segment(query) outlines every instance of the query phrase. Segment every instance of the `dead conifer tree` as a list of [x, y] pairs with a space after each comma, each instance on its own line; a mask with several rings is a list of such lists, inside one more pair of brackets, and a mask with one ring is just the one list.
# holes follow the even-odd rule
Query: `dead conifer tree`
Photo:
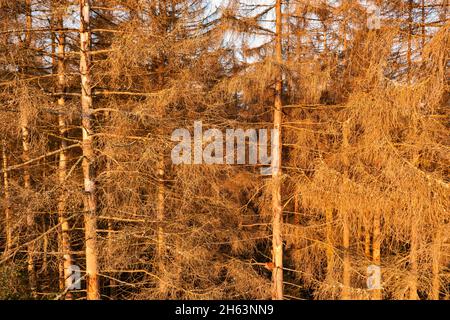
[[[60, 193], [57, 206], [58, 214], [58, 222], [60, 225], [60, 238], [59, 248], [62, 258], [60, 263], [62, 263], [62, 281], [64, 287], [60, 288], [64, 291], [67, 287], [71, 285], [71, 268], [73, 264], [71, 251], [70, 238], [70, 227], [66, 211], [67, 207], [66, 200], [65, 187], [67, 172], [67, 124], [66, 116], [67, 112], [65, 96], [66, 88], [66, 56], [65, 52], [66, 48], [66, 37], [64, 33], [64, 17], [66, 6], [62, 1], [58, 3], [52, 3], [52, 8], [53, 27], [57, 30], [54, 39], [57, 45], [57, 53], [56, 68], [57, 76], [56, 93], [58, 97], [57, 101], [58, 123], [58, 129], [61, 141], [58, 163], [58, 178]], [[72, 299], [72, 294], [69, 291], [64, 297], [69, 300]]]
[[277, 0], [275, 7], [276, 14], [275, 57], [278, 67], [275, 89], [275, 95], [273, 119], [274, 128], [277, 133], [274, 143], [276, 147], [276, 151], [273, 157], [271, 166], [272, 170], [272, 186], [271, 184], [273, 222], [272, 227], [273, 237], [272, 241], [273, 259], [274, 267], [272, 272], [273, 290], [272, 296], [274, 300], [283, 300], [283, 241], [282, 236], [283, 208], [281, 200], [281, 196], [282, 174], [281, 170], [282, 148], [282, 100], [283, 82], [281, 65], [283, 61], [282, 53], [282, 34], [283, 30], [282, 17], [282, 0]]
[[95, 160], [95, 156], [93, 136], [93, 106], [92, 93], [91, 70], [91, 38], [90, 21], [91, 7], [90, 0], [80, 0], [80, 59], [81, 93], [82, 139], [83, 160], [82, 164], [84, 183], [84, 217], [85, 239], [86, 271], [87, 295], [87, 300], [96, 300], [100, 299], [100, 291], [98, 273], [97, 223], [97, 208], [96, 189], [94, 165]]

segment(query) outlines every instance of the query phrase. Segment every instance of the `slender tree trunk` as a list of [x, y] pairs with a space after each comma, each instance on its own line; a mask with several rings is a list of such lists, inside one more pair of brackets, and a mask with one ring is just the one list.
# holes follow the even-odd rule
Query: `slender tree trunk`
[[[106, 206], [109, 211], [113, 205], [112, 192], [110, 185], [111, 185], [111, 159], [108, 158], [106, 161], [106, 174], [107, 178], [106, 187]], [[114, 236], [114, 224], [112, 220], [108, 220], [107, 225], [108, 225], [107, 244], [107, 255], [108, 259], [114, 259], [113, 255], [115, 250], [113, 249], [114, 243], [113, 234]], [[111, 300], [116, 300], [116, 281], [111, 278], [108, 279], [109, 287], [109, 296]], [[105, 119], [109, 119], [110, 115], [108, 111], [105, 114]], [[113, 272], [112, 277], [116, 276]]]
[[448, 0], [442, 0], [442, 9], [440, 17], [441, 23], [444, 24], [447, 22], [447, 14], [449, 5]]
[[[62, 259], [63, 291], [70, 285], [71, 268], [73, 261], [71, 253], [70, 236], [70, 227], [69, 222], [66, 217], [66, 198], [64, 190], [64, 186], [67, 173], [67, 151], [63, 149], [67, 147], [66, 135], [67, 125], [66, 117], [64, 114], [66, 110], [64, 94], [66, 88], [65, 73], [65, 36], [63, 30], [64, 26], [63, 17], [63, 8], [57, 8], [56, 20], [55, 26], [59, 31], [56, 36], [58, 52], [57, 67], [57, 94], [59, 95], [57, 103], [58, 105], [58, 123], [59, 133], [61, 137], [61, 150], [59, 154], [58, 173], [58, 178], [61, 191], [58, 200], [58, 222], [60, 225], [60, 242], [59, 247], [62, 254]], [[65, 299], [72, 300], [72, 295], [70, 291], [65, 295]]]
[[299, 192], [296, 190], [294, 194], [294, 223], [295, 225], [299, 225], [300, 223], [300, 213], [299, 206], [300, 208], [299, 197]]
[[[281, 169], [282, 147], [281, 132], [282, 128], [282, 76], [281, 67], [280, 67], [276, 83], [274, 109], [274, 128], [278, 133], [276, 139], [271, 143], [275, 143], [277, 150], [273, 155], [272, 164], [272, 204], [273, 218], [272, 229], [273, 235], [272, 246], [274, 267], [272, 273], [273, 288], [272, 297], [275, 300], [283, 300], [283, 252], [282, 229], [282, 213], [281, 190], [281, 184], [282, 174]], [[276, 0], [276, 43], [275, 54], [277, 63], [281, 64], [283, 59], [282, 56], [282, 0]]]
[[44, 215], [42, 218], [43, 237], [42, 240], [42, 266], [41, 270], [47, 278], [48, 274], [48, 256], [49, 240], [49, 236], [47, 232], [47, 223], [46, 218]]
[[327, 268], [327, 276], [328, 280], [333, 278], [334, 268], [334, 248], [333, 233], [333, 209], [331, 208], [327, 208], [325, 212], [326, 224], [326, 246]]
[[[112, 221], [108, 220], [107, 224], [108, 228], [107, 243], [107, 257], [113, 261], [114, 257], [113, 256], [113, 245], [114, 241], [113, 237], [114, 231], [114, 225]], [[117, 283], [115, 279], [110, 278], [108, 279], [109, 291], [109, 297], [111, 300], [115, 300], [117, 295], [116, 288]], [[116, 276], [113, 272], [112, 277]]]
[[413, 0], [408, 0], [408, 38], [407, 59], [407, 63], [408, 67], [407, 76], [408, 83], [410, 83], [411, 79], [412, 61], [412, 46], [413, 26]]
[[[165, 189], [164, 180], [165, 172], [164, 159], [162, 155], [158, 163], [157, 174], [158, 183], [157, 188], [157, 203], [156, 207], [157, 211], [157, 219], [158, 223], [157, 232], [157, 243], [156, 258], [159, 272], [164, 272], [165, 241], [164, 236], [164, 232], [163, 225], [165, 217], [164, 211], [165, 209]], [[160, 281], [159, 287], [161, 294], [165, 294], [167, 290], [164, 282]]]
[[[419, 300], [418, 291], [418, 260], [419, 238], [419, 217], [412, 215], [411, 218], [410, 241], [410, 259], [409, 259], [411, 270], [410, 269], [411, 274], [409, 282], [409, 300]], [[417, 149], [413, 154], [411, 161], [415, 167], [420, 167], [420, 155]], [[419, 135], [418, 134], [414, 128], [414, 130], [415, 135]]]
[[[165, 195], [166, 191], [165, 180], [165, 162], [164, 155], [165, 153], [164, 146], [162, 146], [157, 165], [157, 193], [156, 212], [158, 224], [157, 225], [157, 239], [156, 258], [158, 271], [161, 273], [165, 272], [164, 260], [165, 254], [165, 241], [163, 224], [165, 219]], [[169, 19], [167, 12], [167, 0], [163, 0], [158, 3], [163, 20], [161, 27], [162, 34], [165, 35], [169, 32], [169, 22], [166, 20]], [[158, 89], [163, 91], [165, 84], [165, 68], [166, 58], [164, 55], [160, 58], [160, 62], [157, 71], [158, 75], [157, 80]], [[167, 287], [165, 281], [160, 281], [159, 286], [160, 292], [163, 298], [167, 292]], [[163, 108], [160, 112], [159, 116], [164, 117], [166, 116], [166, 110]], [[159, 133], [163, 138], [165, 130], [162, 126], [159, 131]]]
[[[373, 224], [373, 264], [381, 268], [381, 215], [379, 211], [375, 209]], [[382, 298], [382, 293], [381, 288], [375, 288], [373, 291], [373, 295], [372, 295], [374, 300], [381, 300]]]
[[4, 202], [5, 224], [5, 246], [4, 255], [8, 254], [12, 247], [12, 235], [11, 214], [11, 204], [10, 199], [11, 197], [10, 192], [8, 172], [7, 169], [8, 165], [8, 161], [6, 151], [6, 142], [2, 142], [2, 166], [3, 172], [4, 194]]
[[441, 248], [442, 237], [441, 233], [440, 226], [437, 226], [437, 230], [433, 241], [432, 262], [432, 274], [433, 278], [432, 281], [432, 285], [431, 300], [439, 300], [440, 296], [440, 286], [441, 288], [440, 279], [441, 252], [442, 246]]
[[367, 223], [364, 227], [364, 250], [366, 258], [370, 261], [371, 257], [371, 232], [370, 227]]
[[351, 299], [351, 271], [350, 252], [349, 254], [350, 246], [350, 233], [348, 221], [348, 213], [343, 211], [343, 248], [344, 252], [343, 271], [343, 287], [341, 299], [346, 300]]
[[421, 42], [422, 49], [422, 51], [425, 46], [426, 40], [426, 15], [425, 4], [425, 0], [422, 0], [421, 3], [421, 10], [422, 24], [421, 28], [422, 38], [422, 44]]
[[96, 213], [97, 209], [95, 177], [94, 176], [94, 156], [92, 114], [93, 113], [92, 88], [90, 72], [91, 62], [90, 50], [91, 44], [90, 21], [90, 0], [80, 0], [80, 62], [81, 84], [82, 133], [83, 162], [82, 162], [84, 182], [84, 211], [85, 233], [86, 269], [87, 295], [87, 300], [96, 300], [100, 299], [100, 293], [98, 273], [97, 229], [97, 220]]
[[[37, 279], [35, 267], [35, 245], [33, 241], [34, 229], [34, 215], [30, 208], [27, 207], [26, 212], [26, 216], [28, 241], [27, 250], [27, 268], [31, 293], [35, 299], [37, 296]], [[26, 108], [30, 106], [26, 106], [22, 110], [20, 118], [20, 123], [22, 139], [22, 157], [24, 162], [30, 161], [30, 158], [29, 125], [28, 113]], [[26, 49], [30, 49], [31, 45], [32, 13], [31, 0], [26, 0], [25, 5], [26, 14], [25, 47]], [[28, 166], [24, 166], [23, 172], [24, 186], [25, 191], [29, 196], [31, 192], [31, 178]], [[23, 70], [27, 73], [27, 67]]]
[[[350, 246], [350, 233], [348, 217], [348, 212], [342, 212], [343, 218], [343, 248], [344, 252], [343, 271], [343, 288], [341, 296], [342, 300], [347, 300], [351, 299], [351, 294], [350, 290], [351, 286], [351, 271], [350, 252], [349, 254]], [[350, 124], [347, 120], [343, 125], [343, 147], [345, 172], [344, 173], [344, 184], [348, 178], [348, 169], [349, 163], [347, 155], [349, 144]]]
[[411, 240], [410, 254], [411, 274], [410, 285], [409, 300], [418, 300], [418, 243], [419, 245], [418, 236], [418, 228], [416, 218], [413, 217], [411, 228], [411, 235], [410, 233]]
[[[29, 283], [31, 291], [33, 297], [37, 297], [37, 279], [35, 267], [35, 245], [33, 241], [34, 231], [34, 216], [31, 208], [26, 208], [26, 217], [28, 238], [27, 251], [27, 267], [29, 279]], [[30, 148], [29, 145], [29, 134], [27, 116], [23, 114], [21, 121], [22, 142], [23, 152], [23, 161], [26, 162], [30, 160], [29, 153]], [[25, 166], [23, 171], [24, 187], [26, 193], [30, 196], [31, 190], [31, 179], [29, 171], [28, 166]]]

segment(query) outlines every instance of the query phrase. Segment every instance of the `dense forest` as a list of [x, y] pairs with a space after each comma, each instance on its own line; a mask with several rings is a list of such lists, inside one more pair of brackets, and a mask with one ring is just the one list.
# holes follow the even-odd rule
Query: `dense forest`
[[[238, 299], [450, 300], [449, 127], [449, 66], [450, 26], [447, 0], [227, 0], [0, 0], [0, 299], [132, 300], [141, 299]], [[222, 140], [209, 149], [208, 142], [230, 129], [242, 129], [247, 154], [235, 160], [234, 139], [226, 161], [220, 161]], [[252, 130], [260, 133], [275, 129], [278, 134], [270, 136], [271, 163], [249, 164]], [[176, 130], [198, 134], [194, 126], [201, 122], [204, 135], [180, 163], [173, 162]], [[211, 149], [216, 161], [209, 165], [203, 161]]]

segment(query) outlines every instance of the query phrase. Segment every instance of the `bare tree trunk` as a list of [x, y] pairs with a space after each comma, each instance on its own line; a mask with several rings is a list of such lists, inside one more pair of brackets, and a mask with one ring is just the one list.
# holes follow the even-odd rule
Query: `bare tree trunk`
[[440, 296], [440, 286], [441, 288], [440, 280], [441, 248], [442, 237], [441, 234], [440, 226], [437, 226], [437, 230], [434, 239], [433, 243], [432, 260], [432, 273], [433, 277], [432, 282], [432, 287], [431, 300], [439, 300]]
[[299, 192], [296, 190], [294, 194], [294, 223], [295, 225], [299, 225], [300, 223], [300, 215], [299, 206], [300, 208], [299, 199]]
[[409, 27], [408, 34], [408, 38], [407, 59], [407, 63], [408, 67], [407, 76], [408, 83], [410, 83], [411, 79], [412, 63], [412, 48], [413, 18], [413, 0], [408, 0], [408, 29]]
[[[58, 262], [58, 274], [59, 278], [58, 281], [60, 293], [65, 291], [65, 282], [64, 267], [64, 263], [63, 259], [60, 259]], [[61, 253], [63, 252], [62, 245], [62, 234], [61, 230], [58, 230], [57, 236], [58, 246], [58, 252]]]
[[[111, 182], [111, 159], [108, 158], [106, 161], [106, 174], [107, 178], [106, 193], [106, 205], [108, 212], [113, 205], [113, 202], [111, 193], [112, 191], [110, 186]], [[108, 259], [113, 259], [114, 249], [113, 250], [114, 242], [113, 238], [114, 234], [114, 225], [112, 220], [108, 219], [107, 226], [108, 224], [107, 245], [107, 255]], [[115, 274], [113, 272], [112, 277], [108, 279], [109, 291], [109, 296], [111, 300], [116, 299], [116, 282], [113, 278]], [[105, 112], [105, 118], [107, 119], [111, 118], [109, 112]]]
[[[272, 298], [275, 300], [283, 300], [283, 252], [282, 229], [282, 214], [281, 191], [281, 181], [282, 177], [281, 168], [282, 141], [281, 137], [282, 123], [282, 77], [281, 66], [279, 66], [279, 73], [276, 81], [274, 111], [274, 128], [278, 133], [275, 141], [271, 142], [276, 144], [277, 150], [273, 155], [272, 164], [272, 205], [273, 217], [272, 230], [273, 234], [272, 249], [274, 267], [272, 273]], [[276, 47], [275, 52], [277, 64], [281, 64], [283, 59], [282, 56], [282, 0], [276, 0]]]
[[[35, 267], [35, 251], [33, 239], [34, 229], [34, 215], [30, 208], [27, 207], [26, 212], [27, 231], [28, 235], [27, 256], [27, 268], [31, 293], [35, 299], [37, 296], [37, 279]], [[29, 131], [28, 124], [29, 126], [28, 112], [25, 110], [26, 106], [22, 111], [20, 118], [20, 123], [22, 139], [22, 146], [23, 152], [22, 154], [23, 162], [26, 162], [30, 160], [29, 151], [30, 153]], [[25, 5], [26, 15], [25, 46], [28, 50], [31, 46], [32, 13], [31, 0], [26, 0]], [[24, 186], [25, 191], [29, 196], [31, 192], [31, 178], [28, 166], [24, 166], [23, 172]]]
[[86, 265], [87, 300], [100, 300], [100, 294], [98, 272], [97, 230], [97, 224], [96, 209], [97, 204], [95, 192], [96, 188], [94, 173], [94, 156], [92, 116], [93, 111], [92, 92], [92, 88], [90, 72], [91, 63], [90, 48], [91, 44], [90, 23], [90, 0], [80, 0], [80, 62], [81, 84], [82, 133], [83, 162], [82, 162], [84, 181], [84, 207], [85, 237]]
[[343, 282], [342, 299], [347, 300], [351, 299], [351, 266], [349, 250], [350, 248], [350, 233], [348, 221], [348, 213], [343, 211], [343, 247], [344, 251], [343, 272]]
[[[349, 254], [350, 246], [350, 232], [348, 218], [348, 212], [342, 212], [343, 218], [343, 247], [344, 251], [343, 272], [343, 288], [341, 297], [343, 300], [347, 300], [351, 299], [351, 294], [350, 290], [351, 284], [351, 274], [350, 252]], [[346, 120], [343, 125], [343, 147], [345, 172], [344, 173], [344, 184], [348, 178], [348, 170], [349, 162], [347, 157], [347, 153], [349, 145], [350, 123]]]
[[371, 258], [371, 233], [370, 226], [367, 224], [365, 224], [364, 229], [364, 250], [366, 258], [370, 260]]
[[421, 3], [421, 12], [422, 24], [421, 28], [422, 38], [422, 44], [421, 42], [422, 49], [422, 51], [425, 46], [426, 40], [426, 17], [425, 4], [425, 0], [422, 0]]
[[[157, 219], [158, 223], [157, 232], [157, 243], [156, 258], [159, 272], [164, 272], [164, 262], [163, 262], [165, 254], [165, 243], [163, 225], [164, 221], [165, 199], [165, 191], [164, 178], [165, 174], [164, 165], [164, 158], [161, 156], [162, 159], [159, 160], [157, 171], [157, 177], [158, 181], [157, 190], [157, 203], [156, 207], [157, 211]], [[166, 286], [164, 282], [160, 281], [159, 287], [162, 295], [166, 292]]]
[[[57, 8], [56, 21], [55, 27], [60, 30], [57, 34], [56, 39], [58, 51], [57, 70], [57, 94], [59, 95], [58, 102], [58, 123], [59, 133], [61, 137], [61, 150], [59, 154], [58, 175], [59, 185], [62, 190], [58, 200], [58, 221], [60, 225], [60, 250], [62, 254], [63, 278], [64, 290], [71, 285], [71, 268], [73, 261], [71, 254], [70, 235], [70, 227], [69, 222], [66, 217], [66, 198], [64, 190], [64, 186], [67, 173], [67, 151], [65, 150], [67, 146], [66, 135], [67, 125], [64, 113], [66, 109], [64, 94], [66, 86], [65, 75], [65, 36], [63, 30], [64, 26], [63, 19], [63, 8]], [[67, 292], [64, 299], [71, 300], [72, 296], [71, 292]]]
[[5, 236], [6, 240], [4, 254], [5, 255], [9, 253], [12, 247], [12, 237], [11, 214], [11, 209], [9, 180], [7, 168], [8, 166], [8, 161], [6, 151], [6, 142], [2, 142], [2, 166], [3, 172], [4, 194], [5, 220]]
[[[375, 210], [374, 214], [373, 227], [373, 264], [376, 266], [381, 267], [381, 215], [379, 211]], [[382, 298], [382, 293], [381, 288], [376, 288], [372, 290], [374, 291], [372, 296], [374, 300], [381, 300]]]
[[48, 256], [49, 240], [49, 236], [47, 232], [47, 225], [46, 218], [44, 215], [42, 218], [42, 230], [43, 234], [42, 243], [42, 265], [41, 270], [47, 278], [48, 274]]
[[447, 15], [449, 4], [448, 5], [448, 0], [442, 0], [442, 9], [440, 17], [441, 23], [444, 24], [447, 22]]
[[[34, 229], [34, 215], [30, 208], [26, 208], [26, 217], [28, 238], [27, 251], [27, 267], [29, 279], [29, 283], [31, 291], [33, 297], [37, 297], [37, 279], [35, 267], [35, 250], [35, 246], [33, 241]], [[23, 161], [26, 162], [30, 160], [29, 153], [29, 135], [27, 116], [23, 115], [21, 122], [22, 141], [23, 153]], [[31, 188], [31, 179], [29, 171], [28, 166], [25, 166], [23, 171], [24, 187], [26, 193], [30, 196]]]
[[[158, 272], [163, 273], [165, 272], [165, 265], [164, 261], [165, 253], [165, 239], [163, 226], [165, 218], [165, 199], [166, 195], [165, 176], [166, 175], [164, 154], [165, 154], [164, 146], [162, 146], [157, 164], [157, 197], [156, 202], [157, 234], [157, 238], [156, 257]], [[168, 20], [167, 0], [158, 1], [158, 7], [163, 19], [161, 26], [161, 34], [166, 35], [169, 31], [168, 27], [170, 23]], [[157, 70], [157, 84], [159, 90], [163, 90], [165, 85], [165, 67], [166, 57], [162, 54]], [[164, 297], [167, 293], [167, 286], [165, 281], [159, 281], [159, 288], [161, 296]], [[159, 112], [159, 116], [164, 117], [166, 116], [166, 111], [163, 107]], [[160, 128], [159, 133], [164, 138], [164, 128]]]
[[418, 278], [417, 280], [418, 274], [418, 228], [416, 219], [413, 217], [411, 228], [411, 241], [410, 254], [411, 274], [410, 285], [409, 300], [418, 300]]
[[331, 208], [327, 208], [325, 212], [326, 224], [326, 246], [327, 268], [327, 277], [328, 279], [332, 279], [334, 270], [334, 244], [332, 231], [333, 221], [333, 209]]

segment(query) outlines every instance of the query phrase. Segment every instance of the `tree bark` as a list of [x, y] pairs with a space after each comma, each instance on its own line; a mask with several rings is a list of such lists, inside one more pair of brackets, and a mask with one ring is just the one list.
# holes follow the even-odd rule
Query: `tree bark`
[[[373, 252], [373, 264], [379, 267], [381, 267], [381, 215], [379, 211], [375, 210], [373, 222], [373, 248], [372, 246]], [[377, 288], [372, 291], [372, 296], [374, 300], [381, 300], [382, 298], [382, 293], [381, 288]]]
[[419, 245], [418, 236], [418, 228], [416, 218], [412, 217], [411, 233], [410, 235], [411, 239], [410, 248], [410, 252], [411, 276], [410, 283], [409, 300], [418, 300], [418, 261], [418, 243]]
[[[113, 205], [112, 191], [110, 185], [111, 187], [111, 165], [112, 161], [108, 158], [106, 161], [106, 174], [107, 178], [106, 195], [106, 206], [109, 211]], [[114, 249], [114, 229], [115, 229], [113, 221], [112, 222], [109, 218], [107, 224], [108, 225], [107, 244], [107, 255], [108, 259], [113, 259]], [[109, 298], [115, 301], [117, 292], [116, 291], [116, 282], [113, 278], [115, 274], [113, 273], [111, 278], [108, 279], [109, 287]], [[109, 112], [105, 112], [105, 118], [109, 120], [110, 117]]]
[[282, 229], [282, 214], [281, 191], [281, 184], [282, 174], [281, 169], [282, 141], [281, 137], [282, 123], [282, 73], [281, 69], [282, 57], [282, 0], [276, 0], [275, 11], [276, 9], [276, 40], [275, 57], [278, 64], [279, 72], [276, 80], [274, 110], [274, 128], [277, 132], [275, 141], [272, 141], [278, 149], [273, 156], [271, 168], [272, 168], [272, 207], [273, 217], [272, 230], [273, 234], [272, 245], [273, 261], [274, 267], [272, 271], [272, 298], [275, 300], [283, 300], [283, 252]]
[[[158, 271], [160, 272], [164, 272], [165, 241], [164, 236], [164, 232], [163, 225], [165, 216], [164, 212], [165, 208], [165, 191], [164, 178], [165, 174], [164, 165], [164, 159], [162, 155], [158, 163], [157, 174], [157, 202], [156, 206], [157, 212], [157, 219], [158, 223], [157, 230], [157, 243], [156, 256]], [[162, 295], [166, 293], [167, 289], [165, 283], [162, 281], [160, 281], [159, 288]]]
[[422, 41], [421, 46], [422, 44], [422, 51], [425, 46], [426, 40], [426, 15], [425, 4], [425, 0], [422, 0], [421, 3], [421, 14], [422, 22], [421, 31], [422, 35], [421, 39]]
[[412, 51], [413, 21], [413, 0], [408, 0], [408, 38], [407, 59], [407, 63], [408, 67], [407, 72], [407, 78], [409, 84], [411, 81], [412, 61]]
[[296, 190], [294, 193], [294, 223], [295, 225], [299, 225], [300, 223], [300, 211], [299, 196], [299, 192]]
[[96, 215], [97, 207], [96, 190], [94, 168], [94, 156], [92, 115], [93, 113], [92, 90], [91, 77], [90, 73], [91, 61], [90, 50], [91, 44], [90, 21], [90, 0], [80, 0], [80, 63], [81, 85], [82, 137], [83, 162], [82, 163], [84, 182], [84, 212], [85, 234], [86, 268], [87, 300], [100, 300], [100, 295], [98, 271], [97, 232], [97, 219]]
[[[31, 293], [34, 299], [37, 297], [37, 279], [35, 267], [35, 245], [33, 241], [34, 229], [34, 216], [31, 208], [27, 207], [26, 210], [27, 234], [28, 241], [27, 248], [27, 268]], [[22, 110], [20, 118], [20, 126], [22, 138], [22, 154], [23, 162], [26, 162], [30, 160], [29, 122], [27, 109], [26, 108], [30, 106], [25, 106]], [[31, 0], [26, 0], [25, 5], [26, 24], [25, 27], [25, 48], [30, 49], [32, 40], [31, 38], [32, 20], [32, 5]], [[31, 192], [31, 178], [28, 165], [23, 167], [24, 189], [28, 197]], [[23, 70], [27, 73], [27, 67]]]
[[8, 173], [6, 169], [8, 165], [8, 161], [6, 151], [6, 142], [2, 142], [2, 162], [3, 172], [4, 194], [5, 230], [5, 240], [6, 238], [5, 244], [4, 255], [8, 254], [12, 247], [12, 236], [11, 215], [11, 204], [10, 200], [11, 196], [10, 194], [9, 179]]
[[442, 9], [441, 13], [440, 18], [442, 24], [445, 24], [447, 20], [447, 15], [449, 4], [448, 5], [448, 0], [443, 0], [442, 3]]
[[[71, 285], [70, 277], [71, 275], [71, 268], [73, 261], [71, 254], [70, 235], [70, 227], [69, 222], [66, 217], [66, 197], [63, 190], [67, 173], [67, 141], [65, 140], [67, 127], [67, 121], [64, 113], [66, 108], [64, 94], [66, 88], [65, 73], [65, 37], [64, 32], [59, 31], [56, 36], [57, 48], [57, 92], [60, 96], [57, 102], [58, 106], [58, 123], [59, 133], [62, 138], [61, 143], [61, 150], [59, 154], [58, 175], [59, 185], [62, 190], [58, 200], [58, 222], [60, 225], [60, 250], [62, 254], [63, 278], [64, 290]], [[64, 26], [63, 17], [63, 8], [57, 8], [55, 25], [58, 30], [63, 30]], [[68, 300], [72, 300], [72, 295], [69, 290], [64, 298]]]
[[431, 300], [439, 300], [440, 296], [440, 289], [441, 285], [440, 283], [441, 255], [441, 251], [442, 247], [441, 246], [442, 238], [441, 233], [440, 226], [437, 226], [437, 230], [433, 241], [432, 262], [432, 285]]
[[332, 231], [333, 221], [333, 209], [331, 208], [327, 208], [325, 212], [326, 224], [326, 246], [327, 268], [327, 277], [328, 279], [332, 279], [334, 270], [334, 244]]
[[[346, 212], [342, 212], [343, 218], [343, 248], [344, 252], [343, 271], [343, 287], [341, 297], [343, 300], [347, 300], [351, 299], [351, 271], [350, 252], [349, 254], [350, 246], [350, 232], [348, 218], [348, 212], [344, 211]], [[347, 156], [348, 149], [349, 145], [350, 123], [346, 120], [343, 125], [343, 145], [344, 167], [345, 165], [344, 174], [344, 185], [348, 179], [348, 172], [349, 160]]]
[[371, 258], [371, 238], [370, 227], [368, 223], [365, 223], [364, 230], [364, 250], [366, 258], [367, 258], [369, 262]]

